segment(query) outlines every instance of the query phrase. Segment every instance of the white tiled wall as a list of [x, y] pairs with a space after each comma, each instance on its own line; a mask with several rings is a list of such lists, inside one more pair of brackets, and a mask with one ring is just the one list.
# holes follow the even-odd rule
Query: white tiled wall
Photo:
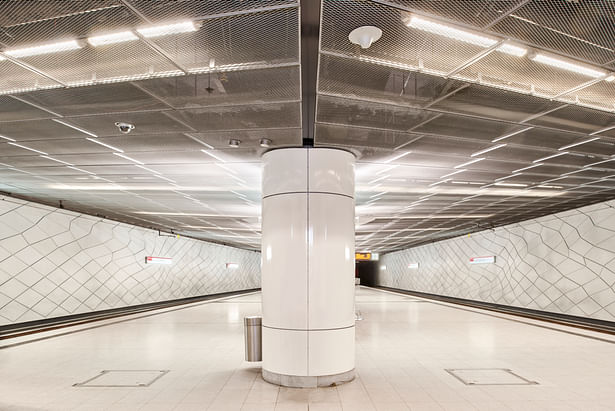
[[[190, 239], [161, 236], [155, 231], [7, 197], [0, 196], [0, 326], [8, 324], [160, 301], [260, 287], [260, 253]], [[173, 265], [145, 265], [145, 256], [173, 257]], [[239, 268], [227, 269], [226, 262], [239, 263]]]
[[[615, 321], [615, 201], [609, 201], [532, 220], [384, 255], [381, 260], [380, 285], [409, 290], [508, 305], [606, 320]], [[496, 264], [469, 265], [469, 258], [481, 256], [496, 256]], [[409, 264], [419, 262], [419, 269], [408, 268]]]

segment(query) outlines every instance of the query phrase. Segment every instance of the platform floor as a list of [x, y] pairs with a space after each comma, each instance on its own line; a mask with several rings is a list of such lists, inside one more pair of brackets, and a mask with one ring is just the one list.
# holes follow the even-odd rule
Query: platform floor
[[[271, 385], [261, 380], [259, 365], [243, 362], [242, 317], [260, 314], [260, 293], [252, 294], [87, 325], [76, 329], [65, 329], [49, 334], [24, 337], [18, 340], [0, 340], [0, 410], [329, 410], [384, 410], [615, 410], [615, 337], [386, 292], [357, 286], [356, 306], [363, 319], [357, 322], [357, 378], [347, 385], [318, 389], [288, 389]], [[103, 370], [170, 370], [147, 387], [77, 387], [72, 385], [93, 378]], [[134, 383], [134, 374], [123, 373], [100, 381], [109, 384]], [[464, 379], [496, 385], [466, 385]], [[457, 372], [461, 379], [446, 370], [470, 370]], [[143, 375], [143, 382], [155, 375]], [[500, 369], [510, 370], [521, 379]]]

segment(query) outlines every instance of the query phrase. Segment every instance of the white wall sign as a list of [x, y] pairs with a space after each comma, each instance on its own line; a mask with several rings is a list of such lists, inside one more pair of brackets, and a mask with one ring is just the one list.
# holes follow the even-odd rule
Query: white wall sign
[[495, 263], [496, 257], [494, 256], [484, 256], [482, 257], [474, 257], [470, 258], [469, 263], [472, 264], [490, 264]]
[[174, 262], [172, 258], [162, 257], [146, 256], [145, 259], [145, 263], [148, 264], [159, 264], [170, 265]]
[[408, 264], [408, 268], [411, 269], [418, 269], [419, 267], [419, 263], [417, 262], [412, 262]]

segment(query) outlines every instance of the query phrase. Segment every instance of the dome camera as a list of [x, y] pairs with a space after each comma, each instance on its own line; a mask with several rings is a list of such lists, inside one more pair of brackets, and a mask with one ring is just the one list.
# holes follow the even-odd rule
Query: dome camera
[[117, 126], [119, 130], [122, 134], [127, 134], [131, 132], [131, 131], [136, 127], [132, 124], [121, 122], [117, 122], [116, 121], [115, 126]]

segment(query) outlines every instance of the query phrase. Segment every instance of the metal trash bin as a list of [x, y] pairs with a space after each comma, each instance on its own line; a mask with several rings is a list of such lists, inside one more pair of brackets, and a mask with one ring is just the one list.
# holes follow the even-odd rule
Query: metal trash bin
[[245, 360], [249, 362], [257, 362], [262, 361], [262, 317], [256, 316], [244, 317], [245, 352]]

